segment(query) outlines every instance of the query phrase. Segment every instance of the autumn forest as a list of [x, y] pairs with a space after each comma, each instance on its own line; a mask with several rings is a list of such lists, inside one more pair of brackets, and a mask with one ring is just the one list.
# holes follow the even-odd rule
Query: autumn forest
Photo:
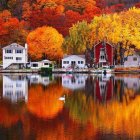
[[61, 58], [65, 54], [81, 54], [85, 52], [86, 48], [92, 48], [94, 44], [100, 41], [105, 40], [114, 45], [117, 52], [119, 47], [123, 47], [126, 50], [124, 55], [127, 55], [133, 53], [133, 48], [138, 49], [140, 48], [140, 23], [138, 22], [140, 18], [140, 4], [139, 0], [79, 0], [0, 0], [0, 46], [3, 47], [10, 44], [14, 42], [18, 43], [22, 45], [27, 42], [29, 46], [29, 53], [31, 59], [42, 59], [44, 56], [51, 60], [57, 60]]

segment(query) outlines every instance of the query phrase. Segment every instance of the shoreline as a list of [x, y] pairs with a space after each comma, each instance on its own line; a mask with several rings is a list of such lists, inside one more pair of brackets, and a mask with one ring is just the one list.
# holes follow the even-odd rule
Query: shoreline
[[[63, 69], [54, 69], [53, 68], [52, 73], [62, 74], [65, 73], [69, 74], [70, 73], [78, 73], [89, 74], [93, 74], [91, 73], [96, 74], [101, 74], [97, 72], [94, 72], [95, 69], [78, 69], [71, 71], [67, 71]], [[24, 69], [12, 70], [14, 69], [6, 70], [2, 69], [1, 68], [0, 73], [41, 73], [39, 74], [43, 73], [39, 70], [37, 69]], [[124, 74], [122, 73], [127, 74], [138, 74], [140, 73], [140, 69], [129, 69], [131, 68], [127, 69], [126, 68], [124, 69], [113, 69], [112, 72], [109, 73], [114, 74], [120, 74], [118, 73]]]

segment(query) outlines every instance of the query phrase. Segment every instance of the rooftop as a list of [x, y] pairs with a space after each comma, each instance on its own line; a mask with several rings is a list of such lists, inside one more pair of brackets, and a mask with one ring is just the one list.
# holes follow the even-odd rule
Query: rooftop
[[64, 55], [63, 59], [66, 58], [73, 56], [75, 56], [80, 57], [85, 59], [85, 55]]
[[26, 48], [16, 43], [13, 43], [9, 45], [1, 49], [24, 49]]

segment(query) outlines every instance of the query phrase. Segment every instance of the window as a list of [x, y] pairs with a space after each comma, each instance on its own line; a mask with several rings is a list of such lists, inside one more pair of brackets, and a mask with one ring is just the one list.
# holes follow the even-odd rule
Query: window
[[22, 60], [22, 58], [20, 57], [16, 57], [16, 60]]
[[75, 83], [76, 81], [74, 77], [71, 79], [71, 83]]
[[81, 61], [81, 65], [82, 64], [85, 62]]
[[4, 59], [13, 59], [13, 57], [4, 57]]
[[23, 53], [23, 50], [17, 50], [14, 52], [19, 53]]
[[106, 57], [102, 56], [101, 55], [101, 59], [104, 59]]
[[9, 49], [7, 49], [6, 48], [5, 53], [12, 53], [13, 51]]
[[126, 56], [124, 59], [124, 61], [127, 61], [128, 60]]
[[135, 57], [134, 56], [133, 61], [137, 61], [137, 57]]
[[80, 64], [80, 61], [78, 61], [78, 64]]
[[44, 65], [50, 65], [48, 63], [44, 63]]
[[38, 64], [32, 64], [33, 67], [38, 67]]
[[63, 64], [69, 64], [69, 61], [63, 61]]

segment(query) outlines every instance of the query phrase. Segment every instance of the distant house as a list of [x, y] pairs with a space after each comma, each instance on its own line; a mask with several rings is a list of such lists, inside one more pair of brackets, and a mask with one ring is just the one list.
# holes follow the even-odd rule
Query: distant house
[[48, 60], [41, 60], [43, 61], [34, 62], [30, 62], [31, 69], [39, 69], [43, 67], [44, 68], [48, 68], [52, 66], [52, 62]]
[[68, 55], [64, 56], [64, 58], [62, 60], [62, 68], [84, 68], [85, 66], [85, 55]]
[[94, 46], [94, 62], [96, 66], [101, 67], [105, 65], [109, 65], [110, 66], [114, 65], [114, 59], [113, 61], [114, 57], [114, 47], [108, 43], [104, 42], [101, 42], [97, 44]]
[[134, 55], [130, 55], [125, 58], [124, 63], [124, 67], [136, 67], [140, 66], [140, 56], [137, 54], [132, 54]]
[[27, 44], [25, 44], [25, 47], [22, 46], [16, 43], [13, 43], [3, 48], [3, 69], [20, 69], [26, 67], [26, 66], [28, 59], [28, 51]]

